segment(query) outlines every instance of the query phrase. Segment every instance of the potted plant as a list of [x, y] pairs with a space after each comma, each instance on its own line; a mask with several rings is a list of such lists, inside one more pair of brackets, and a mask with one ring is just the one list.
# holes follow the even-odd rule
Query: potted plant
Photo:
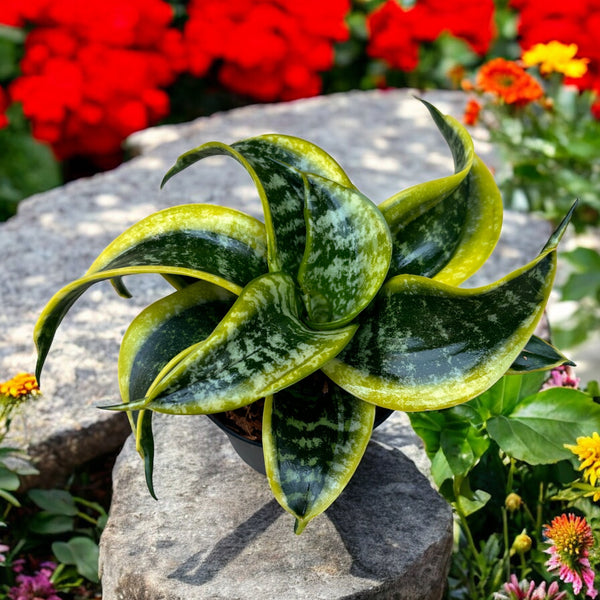
[[268, 134], [227, 145], [212, 141], [182, 155], [164, 177], [163, 183], [206, 156], [227, 155], [238, 161], [251, 175], [263, 204], [264, 223], [232, 209], [203, 204], [172, 207], [149, 216], [122, 233], [98, 257], [84, 276], [62, 289], [48, 303], [35, 327], [39, 377], [56, 330], [71, 305], [93, 284], [108, 279], [122, 296], [129, 296], [122, 278], [136, 273], [159, 273], [173, 285], [174, 292], [143, 310], [132, 322], [122, 341], [118, 364], [122, 403], [108, 408], [128, 411], [152, 494], [153, 435], [151, 417], [154, 412], [177, 414], [212, 414], [239, 409], [264, 399], [262, 443], [268, 481], [278, 502], [294, 516], [297, 533], [336, 499], [351, 478], [370, 440], [377, 406], [392, 410], [419, 411], [455, 406], [484, 391], [506, 373], [548, 368], [568, 362], [555, 348], [533, 335], [550, 293], [556, 266], [556, 247], [568, 223], [568, 215], [535, 259], [492, 285], [474, 289], [459, 288], [488, 258], [499, 238], [502, 218], [502, 199], [490, 173], [475, 154], [470, 136], [456, 120], [425, 104], [453, 154], [454, 174], [408, 188], [377, 206], [359, 192], [335, 160], [311, 142], [288, 136]]

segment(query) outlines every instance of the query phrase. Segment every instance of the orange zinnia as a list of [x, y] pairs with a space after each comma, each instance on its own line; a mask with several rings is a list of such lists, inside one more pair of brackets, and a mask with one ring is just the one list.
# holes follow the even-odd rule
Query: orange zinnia
[[544, 93], [540, 83], [516, 63], [502, 58], [496, 58], [483, 65], [480, 69], [477, 76], [477, 87], [482, 91], [494, 94], [508, 104], [523, 106], [542, 97]]
[[465, 107], [465, 111], [463, 117], [463, 122], [467, 125], [472, 125], [472, 126], [477, 124], [482, 107], [480, 103], [475, 100], [470, 99]]

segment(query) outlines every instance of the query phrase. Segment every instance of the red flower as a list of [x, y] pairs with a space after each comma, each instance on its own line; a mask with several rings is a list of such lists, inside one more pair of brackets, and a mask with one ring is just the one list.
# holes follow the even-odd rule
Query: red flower
[[202, 76], [216, 59], [222, 64], [217, 75], [222, 84], [234, 91], [263, 101], [286, 100], [315, 95], [321, 91], [320, 73], [333, 67], [333, 43], [347, 39], [348, 32], [344, 19], [350, 7], [349, 0], [332, 0], [328, 2], [284, 0], [235, 0], [225, 3], [219, 0], [191, 0], [188, 9], [189, 18], [184, 29], [184, 37], [189, 56], [190, 70], [196, 76]]
[[481, 112], [482, 108], [481, 104], [474, 99], [470, 99], [467, 103], [463, 117], [463, 122], [467, 125], [473, 126], [477, 124], [480, 112]]
[[395, 0], [388, 0], [367, 17], [367, 25], [370, 36], [367, 52], [371, 57], [384, 59], [391, 67], [406, 71], [412, 71], [418, 64], [419, 44], [435, 41], [445, 31], [466, 41], [476, 53], [483, 55], [487, 51], [495, 33], [493, 18], [494, 14], [493, 0], [459, 0], [449, 3], [445, 0], [418, 0], [413, 8], [405, 9]]
[[173, 15], [171, 6], [163, 0], [87, 0], [83, 2], [68, 0], [29, 0], [10, 16], [0, 8], [0, 20], [5, 15], [14, 22], [32, 24], [32, 29], [27, 37], [21, 67], [22, 75], [11, 83], [10, 92], [12, 100], [22, 102], [25, 115], [30, 119], [34, 137], [50, 142], [59, 160], [77, 154], [90, 156], [98, 162], [113, 163], [120, 152], [123, 139], [134, 131], [151, 125], [168, 114], [168, 97], [162, 88], [171, 84], [187, 66], [181, 33], [170, 26]]
[[413, 34], [414, 28], [413, 14], [408, 10], [403, 9], [395, 0], [389, 0], [368, 16], [367, 23], [369, 34], [369, 43], [367, 50], [370, 57], [384, 59], [391, 67], [406, 71], [411, 71], [417, 67], [419, 58], [419, 42]]

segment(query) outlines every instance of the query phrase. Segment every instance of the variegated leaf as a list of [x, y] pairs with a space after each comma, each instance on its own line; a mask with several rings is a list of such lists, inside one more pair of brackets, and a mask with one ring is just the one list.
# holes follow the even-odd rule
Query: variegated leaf
[[248, 171], [256, 186], [263, 208], [267, 230], [269, 271], [273, 272], [284, 271], [295, 278], [304, 251], [306, 226], [304, 218], [304, 189], [303, 172], [314, 173], [339, 182], [347, 187], [352, 185], [338, 163], [324, 151], [311, 143], [296, 137], [271, 134], [243, 140], [230, 146], [217, 142], [209, 142], [180, 156], [173, 167], [168, 171], [163, 180], [163, 185], [176, 174], [205, 157], [216, 155], [225, 155], [234, 158]]
[[451, 117], [441, 115], [437, 109], [426, 104], [453, 153], [455, 164], [455, 174], [450, 176], [415, 186], [396, 195], [379, 206], [392, 230], [394, 247], [389, 275], [413, 274], [431, 277], [448, 284], [456, 285], [467, 279], [483, 265], [496, 245], [502, 227], [502, 201], [497, 187], [490, 172], [474, 153], [471, 139], [464, 127]]
[[[34, 338], [38, 351], [37, 377], [40, 377], [43, 365], [58, 326], [78, 298], [93, 284], [108, 279], [120, 281], [122, 277], [135, 274], [154, 273], [166, 276], [209, 281], [238, 294], [244, 285], [267, 270], [265, 230], [260, 221], [232, 209], [208, 205], [187, 205], [167, 209], [149, 216], [127, 230], [117, 238], [102, 252], [83, 277], [64, 287], [51, 298], [38, 319], [34, 332]], [[120, 290], [125, 291], [124, 287], [119, 283]]]
[[409, 223], [429, 210], [454, 191], [467, 175], [472, 165], [474, 154], [473, 142], [465, 128], [453, 117], [440, 113], [437, 108], [427, 102], [422, 100], [448, 145], [452, 153], [454, 161], [454, 174], [410, 187], [394, 195], [378, 206], [384, 215], [393, 234], [401, 227], [405, 227]]
[[519, 354], [509, 369], [508, 374], [517, 374], [536, 371], [544, 371], [552, 369], [562, 365], [577, 366], [572, 361], [565, 356], [556, 348], [553, 345], [538, 337], [533, 335]]
[[[197, 282], [154, 303], [141, 312], [130, 325], [123, 338], [120, 350], [118, 368], [121, 397], [124, 403], [144, 397], [153, 381], [170, 361], [182, 351], [208, 337], [235, 301], [235, 296], [226, 290], [205, 282]], [[144, 458], [147, 484], [153, 496], [152, 476], [154, 447], [151, 421], [152, 411], [130, 411], [129, 416], [135, 433], [138, 451]]]
[[156, 411], [177, 414], [195, 414], [221, 412], [238, 408], [282, 389], [309, 375], [338, 353], [348, 342], [356, 330], [356, 325], [333, 331], [316, 332], [306, 327], [298, 318], [298, 302], [293, 279], [281, 272], [261, 276], [246, 286], [233, 307], [207, 339], [185, 351], [171, 362], [156, 379], [144, 400], [128, 405], [134, 409], [148, 408]]
[[126, 230], [104, 249], [88, 270], [86, 276], [102, 271], [135, 266], [174, 266], [208, 273], [215, 282], [235, 293], [239, 293], [242, 287], [259, 275], [267, 272], [266, 253], [266, 235], [264, 225], [252, 217], [233, 209], [205, 204], [192, 204], [168, 208], [150, 215]]
[[375, 406], [350, 395], [320, 374], [316, 374], [266, 399], [263, 421], [263, 443], [266, 471], [272, 491], [280, 504], [296, 518], [295, 533], [300, 534], [310, 520], [328, 508], [340, 494], [352, 476], [364, 453], [370, 438], [375, 414]]
[[307, 235], [306, 249], [298, 275], [308, 313], [308, 323], [315, 328], [330, 329], [347, 324], [367, 306], [381, 287], [387, 275], [392, 248], [390, 232], [382, 215], [371, 201], [355, 189], [342, 186], [332, 181], [308, 173], [306, 203]]
[[465, 290], [416, 276], [398, 276], [389, 281], [367, 311], [353, 340], [340, 355], [322, 368], [325, 373], [347, 391], [367, 401], [389, 408], [406, 411], [441, 409], [463, 402], [483, 392], [507, 371], [529, 339], [541, 317], [551, 289], [556, 265], [556, 250], [547, 250], [529, 264], [496, 283], [477, 289]]
[[480, 268], [491, 254], [497, 242], [502, 227], [502, 200], [492, 175], [479, 158], [475, 157], [470, 171], [457, 189], [424, 214], [412, 221], [405, 227], [397, 228], [394, 238], [394, 249], [390, 275], [407, 274], [423, 275], [451, 285], [459, 285]]

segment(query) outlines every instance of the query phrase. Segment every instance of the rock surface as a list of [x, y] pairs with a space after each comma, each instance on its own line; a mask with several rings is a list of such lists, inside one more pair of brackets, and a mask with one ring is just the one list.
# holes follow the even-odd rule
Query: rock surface
[[253, 471], [239, 459], [223, 433], [205, 417], [185, 417], [161, 416], [156, 432], [157, 462], [155, 475], [157, 502], [146, 491], [141, 464], [130, 439], [118, 459], [114, 472], [114, 495], [109, 521], [101, 542], [103, 600], [280, 599], [306, 600], [341, 598], [417, 600], [440, 600], [452, 545], [452, 522], [450, 509], [410, 460], [401, 453], [372, 441], [351, 483], [327, 512], [312, 521], [301, 536], [293, 534], [293, 518], [282, 510], [272, 497], [265, 477]]

